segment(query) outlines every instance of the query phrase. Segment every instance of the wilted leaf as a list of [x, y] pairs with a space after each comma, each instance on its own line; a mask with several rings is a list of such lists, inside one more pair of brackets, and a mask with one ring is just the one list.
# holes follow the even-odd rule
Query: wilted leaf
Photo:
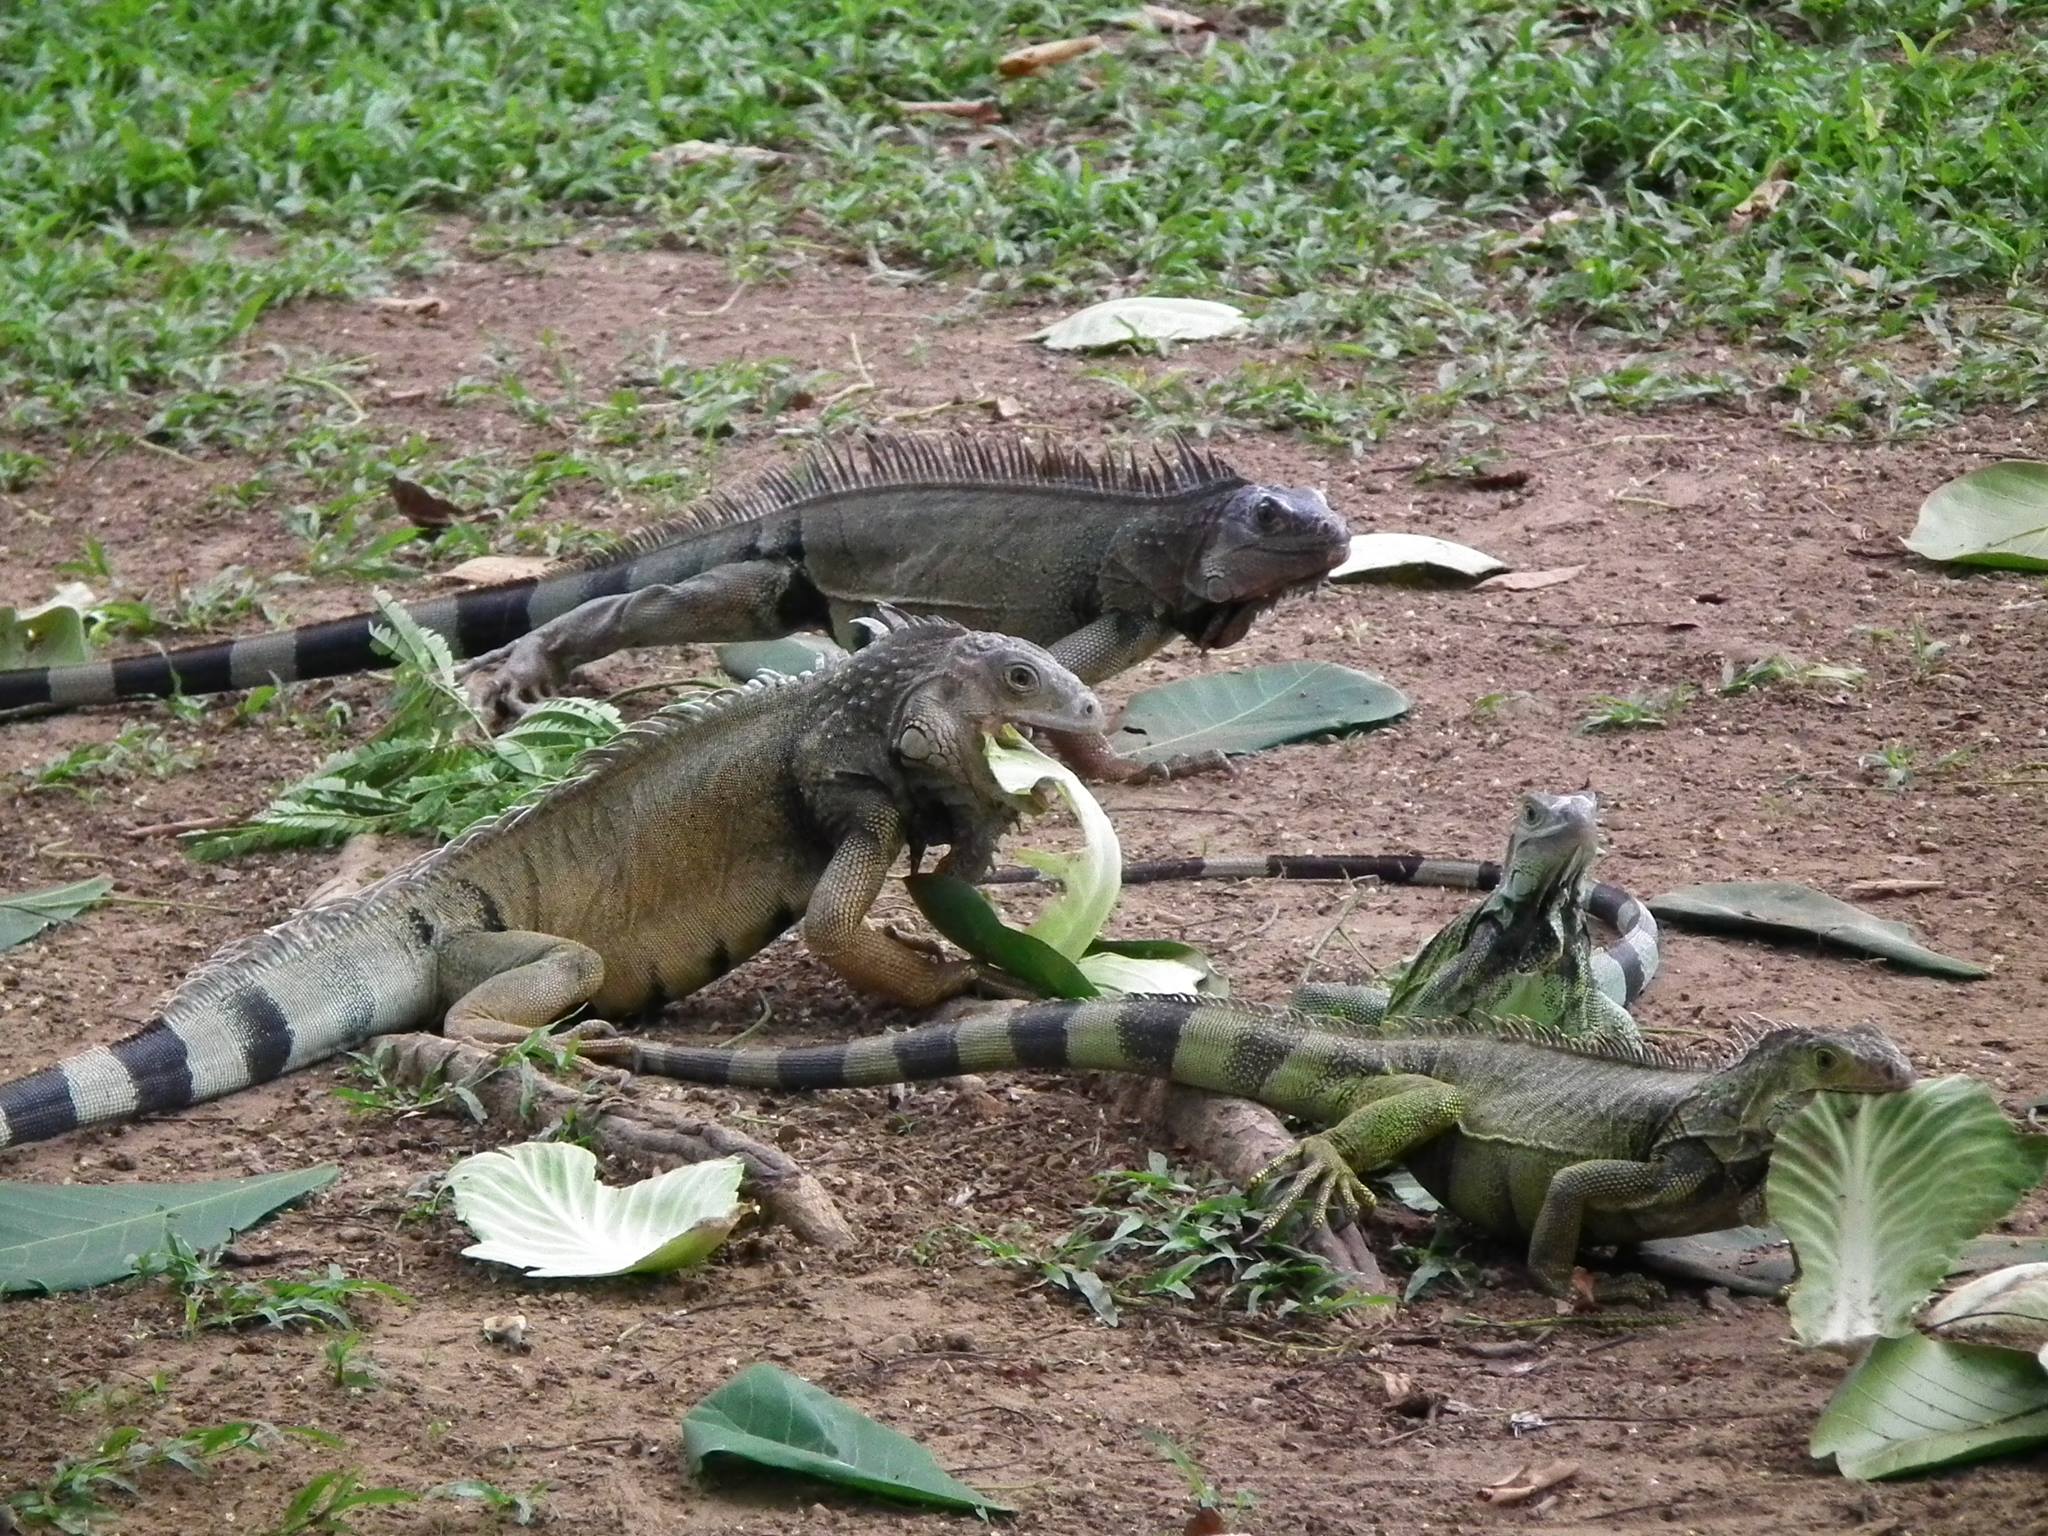
[[1001, 110], [993, 100], [905, 101], [894, 101], [897, 109], [908, 116], [942, 116], [984, 125], [1002, 122]]
[[1411, 706], [1405, 696], [1379, 678], [1329, 662], [1295, 660], [1245, 670], [1190, 677], [1140, 692], [1131, 699], [1112, 745], [1121, 754], [1146, 763], [1209, 750], [1243, 754], [1306, 738], [1358, 731], [1399, 719]]
[[1775, 211], [1792, 191], [1794, 185], [1785, 162], [1777, 161], [1769, 167], [1763, 180], [1731, 212], [1727, 225], [1730, 233], [1740, 233], [1757, 221]]
[[1840, 1472], [1853, 1479], [1879, 1479], [2015, 1452], [2048, 1443], [2048, 1375], [2032, 1357], [2015, 1351], [1946, 1343], [1910, 1334], [1878, 1341], [1837, 1390], [1814, 1429], [1808, 1446], [1813, 1457], [1835, 1456]]
[[1577, 1462], [1561, 1460], [1543, 1464], [1528, 1464], [1506, 1477], [1481, 1489], [1479, 1496], [1483, 1501], [1496, 1505], [1510, 1505], [1525, 1502], [1575, 1477], [1580, 1467]]
[[110, 877], [99, 876], [62, 886], [12, 894], [0, 894], [0, 952], [16, 947], [53, 925], [71, 920], [104, 898], [114, 885]]
[[1513, 571], [1491, 577], [1479, 583], [1480, 590], [1494, 589], [1519, 592], [1537, 590], [1561, 584], [1575, 577], [1586, 569], [1585, 563], [1571, 566], [1533, 571]]
[[2048, 1355], [2048, 1262], [2013, 1265], [1976, 1278], [1936, 1302], [1919, 1320], [1921, 1330], [1950, 1342], [1981, 1344]]
[[1652, 914], [1680, 926], [1706, 931], [1772, 938], [1807, 937], [1859, 953], [1875, 955], [1902, 966], [1967, 981], [1989, 975], [1988, 967], [1926, 949], [1908, 925], [1882, 918], [1809, 887], [1790, 882], [1719, 882], [1686, 887], [1649, 901]]
[[0, 1293], [65, 1291], [105, 1284], [132, 1274], [140, 1257], [164, 1248], [172, 1235], [196, 1250], [213, 1248], [282, 1207], [332, 1183], [340, 1171], [332, 1164], [307, 1169], [238, 1179], [193, 1183], [103, 1185], [0, 1183]]
[[1328, 575], [1333, 582], [1404, 581], [1451, 578], [1465, 583], [1508, 570], [1504, 562], [1475, 549], [1431, 536], [1403, 533], [1373, 533], [1352, 536], [1348, 558]]
[[1905, 542], [1908, 549], [1929, 560], [2025, 571], [2048, 571], [2048, 463], [2009, 460], [1982, 467], [1938, 487], [1922, 504], [1913, 530]]
[[591, 1277], [664, 1272], [698, 1264], [723, 1242], [748, 1208], [737, 1197], [744, 1164], [732, 1157], [680, 1166], [626, 1187], [608, 1186], [597, 1180], [597, 1158], [586, 1148], [566, 1142], [527, 1142], [465, 1158], [449, 1171], [444, 1182], [453, 1191], [456, 1213], [481, 1240], [463, 1250], [463, 1255], [526, 1270], [536, 1278]]
[[2048, 1162], [2048, 1137], [2024, 1137], [2008, 1123], [1987, 1088], [1971, 1079], [1953, 1075], [1887, 1095], [1822, 1094], [1783, 1125], [1777, 1134], [1766, 1186], [1767, 1209], [1793, 1243], [1801, 1275], [1788, 1300], [1794, 1334], [1809, 1347], [1850, 1349], [1872, 1338], [1909, 1332], [1912, 1314], [1947, 1273], [1968, 1240], [2002, 1217], [2039, 1181]]
[[648, 163], [660, 169], [669, 170], [709, 163], [724, 162], [754, 166], [766, 166], [778, 164], [790, 158], [786, 153], [756, 146], [731, 144], [717, 141], [687, 140], [652, 151], [647, 157]]
[[1028, 76], [1099, 50], [1105, 45], [1099, 34], [1081, 37], [1031, 45], [1014, 50], [1000, 59], [997, 66], [999, 74], [1007, 79]]
[[469, 585], [483, 586], [516, 582], [541, 577], [556, 568], [556, 562], [538, 556], [484, 555], [460, 563], [441, 574], [445, 579]]
[[389, 313], [407, 314], [422, 317], [430, 317], [438, 315], [444, 307], [444, 300], [438, 295], [428, 294], [411, 297], [385, 296], [371, 298], [370, 303], [373, 308]]
[[1124, 24], [1130, 26], [1149, 25], [1163, 31], [1173, 33], [1187, 33], [1215, 31], [1215, 24], [1201, 15], [1161, 5], [1146, 4], [1124, 19]]
[[844, 658], [846, 652], [828, 638], [815, 635], [792, 635], [775, 640], [733, 643], [717, 647], [715, 652], [720, 669], [738, 681], [745, 682], [770, 673], [788, 676], [799, 676], [821, 665]]
[[47, 601], [23, 609], [0, 604], [0, 670], [69, 665], [90, 661], [91, 650], [86, 631], [86, 617], [92, 610], [96, 600], [89, 587], [75, 581], [59, 588]]
[[1227, 337], [1244, 331], [1250, 323], [1242, 311], [1229, 304], [1206, 300], [1141, 296], [1111, 300], [1089, 306], [1023, 339], [1041, 341], [1048, 349], [1065, 350], [1103, 349], [1147, 341], [1195, 341]]
[[768, 1364], [752, 1365], [690, 1410], [683, 1421], [684, 1446], [692, 1473], [725, 1469], [735, 1464], [800, 1475], [910, 1503], [985, 1514], [1010, 1512], [1010, 1508], [949, 1477], [921, 1446], [810, 1383]]
[[410, 480], [394, 476], [388, 482], [390, 495], [403, 516], [417, 527], [432, 530], [445, 528], [469, 515], [464, 509]]

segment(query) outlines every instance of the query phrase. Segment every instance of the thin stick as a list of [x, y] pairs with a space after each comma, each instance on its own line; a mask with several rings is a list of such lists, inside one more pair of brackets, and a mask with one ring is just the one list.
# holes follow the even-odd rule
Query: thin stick
[[684, 316], [694, 318], [714, 318], [729, 312], [748, 289], [749, 283], [743, 279], [724, 302], [716, 308], [707, 310], [686, 310], [679, 312]]

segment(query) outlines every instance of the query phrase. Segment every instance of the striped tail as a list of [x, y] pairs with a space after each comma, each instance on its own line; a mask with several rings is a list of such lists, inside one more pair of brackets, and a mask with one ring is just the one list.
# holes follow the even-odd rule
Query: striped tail
[[[1503, 869], [1497, 862], [1435, 858], [1418, 855], [1348, 853], [1325, 855], [1271, 855], [1240, 859], [1191, 859], [1147, 861], [1125, 864], [1121, 877], [1126, 885], [1195, 880], [1283, 879], [1308, 881], [1375, 880], [1383, 884], [1488, 891], [1499, 885]], [[1618, 886], [1602, 882], [1591, 885], [1586, 897], [1586, 910], [1618, 932], [1617, 941], [1593, 956], [1593, 976], [1597, 989], [1622, 1006], [1631, 1006], [1654, 978], [1660, 961], [1657, 923], [1647, 906]], [[1036, 883], [1048, 878], [1032, 868], [1005, 868], [985, 877], [983, 884]]]

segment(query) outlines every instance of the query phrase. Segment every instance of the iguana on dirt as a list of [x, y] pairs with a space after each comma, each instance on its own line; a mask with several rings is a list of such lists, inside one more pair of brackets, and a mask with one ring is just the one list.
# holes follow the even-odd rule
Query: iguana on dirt
[[[1657, 923], [1647, 907], [1618, 887], [1584, 878], [1597, 852], [1597, 798], [1588, 791], [1569, 795], [1525, 794], [1503, 863], [1381, 854], [1277, 855], [1248, 859], [1194, 859], [1133, 862], [1121, 870], [1124, 884], [1223, 879], [1351, 880], [1489, 891], [1487, 898], [1445, 926], [1401, 970], [1393, 986], [1313, 983], [1296, 990], [1291, 1004], [1375, 1032], [1402, 1018], [1455, 1017], [1471, 1013], [1526, 1019], [1577, 1036], [1638, 1037], [1627, 1011], [1653, 978], [1659, 962]], [[1589, 913], [1616, 928], [1619, 938], [1606, 950], [1593, 950], [1586, 920]], [[983, 884], [1031, 883], [1046, 878], [1030, 868], [993, 871]]]
[[[574, 668], [626, 647], [766, 639], [823, 628], [849, 644], [853, 618], [884, 604], [1038, 642], [1089, 685], [1142, 661], [1178, 634], [1205, 648], [1233, 645], [1277, 598], [1318, 580], [1346, 556], [1349, 532], [1317, 490], [1259, 485], [1181, 442], [1147, 462], [964, 435], [866, 438], [827, 446], [800, 463], [706, 498], [680, 519], [639, 531], [614, 550], [551, 574], [408, 605], [416, 621], [446, 638], [483, 704], [510, 707], [560, 689]], [[343, 674], [390, 664], [371, 646], [372, 613], [278, 633], [103, 663], [0, 673], [0, 709], [45, 704], [68, 707], [137, 697], [203, 693]], [[1143, 776], [1098, 740], [1061, 745], [1101, 776]]]
[[988, 770], [981, 737], [1008, 724], [1088, 731], [1102, 721], [1095, 696], [1039, 647], [1013, 638], [891, 616], [896, 628], [839, 665], [737, 692], [707, 706], [673, 705], [587, 756], [580, 773], [339, 904], [308, 911], [217, 954], [136, 1034], [0, 1086], [0, 1147], [215, 1097], [357, 1047], [374, 1035], [446, 1022], [449, 1032], [492, 1041], [514, 1039], [586, 1006], [614, 1018], [705, 986], [799, 920], [807, 945], [855, 985], [919, 1007], [959, 992], [977, 974], [967, 962], [942, 962], [863, 921], [898, 853], [948, 843], [947, 866], [969, 878], [983, 871], [1016, 810]]
[[1111, 1001], [1038, 1003], [985, 1012], [971, 1019], [827, 1046], [738, 1051], [625, 1041], [597, 1041], [591, 1054], [645, 1073], [731, 1086], [800, 1090], [897, 1083], [1016, 1068], [1122, 1070], [1243, 1097], [1323, 1125], [1260, 1176], [1283, 1179], [1268, 1226], [1296, 1208], [1321, 1221], [1333, 1200], [1361, 1213], [1373, 1202], [1359, 1175], [1400, 1162], [1457, 1217], [1502, 1236], [1527, 1239], [1527, 1266], [1539, 1287], [1565, 1294], [1581, 1244], [1624, 1244], [1733, 1226], [1763, 1180], [1777, 1124], [1817, 1091], [1879, 1093], [1903, 1090], [1914, 1078], [1907, 1057], [1875, 1030], [1774, 1029], [1712, 1066], [1642, 1046], [1568, 1041], [1536, 1026], [1452, 1021], [1417, 1022], [1400, 1036], [1374, 1038], [1331, 1032], [1317, 1015], [1182, 998], [1135, 997]]

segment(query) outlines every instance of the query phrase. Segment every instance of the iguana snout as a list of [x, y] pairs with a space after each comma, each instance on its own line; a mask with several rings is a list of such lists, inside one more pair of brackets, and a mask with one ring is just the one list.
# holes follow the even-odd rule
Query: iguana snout
[[1597, 797], [1589, 791], [1563, 795], [1528, 792], [1522, 796], [1521, 810], [1504, 857], [1503, 891], [1513, 898], [1537, 898], [1581, 879], [1598, 853]]
[[1195, 596], [1210, 604], [1235, 605], [1269, 600], [1295, 588], [1316, 582], [1343, 561], [1349, 550], [1349, 530], [1319, 491], [1310, 488], [1247, 485], [1230, 494], [1213, 522], [1192, 583]]
[[1039, 645], [1013, 637], [986, 633], [969, 633], [961, 638], [955, 653], [959, 664], [952, 679], [959, 716], [986, 734], [994, 734], [1003, 724], [1066, 732], [1101, 733], [1106, 719], [1102, 705], [1089, 687]]

